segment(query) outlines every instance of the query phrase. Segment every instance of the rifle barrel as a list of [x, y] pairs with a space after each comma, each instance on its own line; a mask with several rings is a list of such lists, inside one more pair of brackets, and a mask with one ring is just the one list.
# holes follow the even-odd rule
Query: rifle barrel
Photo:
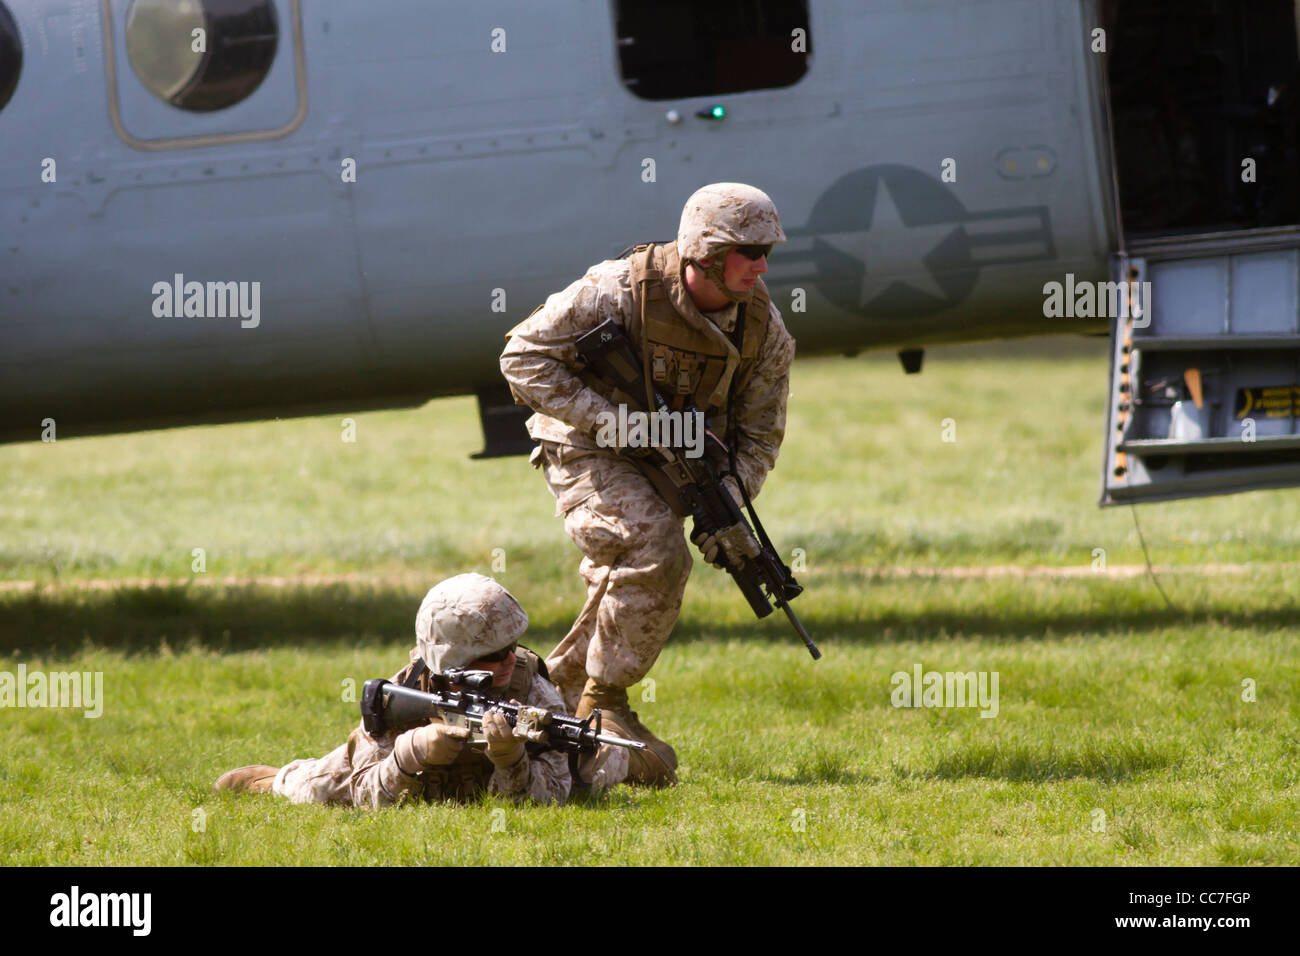
[[808, 633], [795, 613], [786, 600], [782, 599], [777, 602], [793, 625], [814, 660], [819, 660], [822, 656], [821, 652]]

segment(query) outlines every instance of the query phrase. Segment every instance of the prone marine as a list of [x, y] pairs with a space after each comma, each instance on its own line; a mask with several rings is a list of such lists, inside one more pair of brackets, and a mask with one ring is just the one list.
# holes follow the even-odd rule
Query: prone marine
[[[214, 789], [277, 793], [295, 803], [315, 803], [376, 808], [410, 799], [469, 801], [485, 793], [499, 794], [516, 802], [564, 803], [570, 796], [575, 768], [580, 786], [599, 792], [624, 780], [629, 760], [624, 749], [604, 744], [571, 767], [568, 756], [556, 749], [530, 753], [499, 710], [493, 709], [482, 715], [482, 745], [475, 745], [468, 729], [432, 719], [410, 727], [394, 727], [375, 737], [362, 724], [352, 731], [345, 743], [321, 758], [295, 760], [282, 767], [255, 764], [230, 771], [218, 779]], [[432, 676], [469, 669], [491, 672], [493, 695], [561, 714], [565, 708], [539, 656], [517, 644], [529, 625], [527, 615], [514, 597], [494, 579], [478, 574], [462, 574], [442, 581], [425, 595], [415, 619], [416, 646], [410, 653], [410, 663], [392, 678], [393, 683], [428, 692]]]

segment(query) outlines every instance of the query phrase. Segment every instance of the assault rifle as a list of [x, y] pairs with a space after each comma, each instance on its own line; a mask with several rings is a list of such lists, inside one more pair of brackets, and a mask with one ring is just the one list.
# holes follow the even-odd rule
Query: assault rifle
[[360, 706], [365, 731], [373, 736], [379, 736], [393, 728], [419, 725], [434, 717], [452, 726], [469, 727], [480, 742], [483, 715], [493, 707], [503, 711], [507, 722], [532, 753], [550, 749], [579, 754], [593, 753], [602, 743], [637, 750], [647, 749], [644, 743], [602, 733], [601, 712], [595, 709], [585, 720], [554, 713], [535, 706], [512, 704], [487, 695], [494, 677], [490, 671], [450, 669], [441, 674], [431, 674], [434, 691], [427, 693], [382, 679], [373, 679], [365, 681]]
[[[739, 478], [734, 475], [754, 524], [752, 528], [723, 482], [724, 473], [715, 467], [714, 461], [732, 460], [732, 452], [710, 432], [706, 434], [706, 454], [690, 459], [681, 448], [657, 447], [658, 460], [644, 459], [648, 468], [656, 469], [669, 483], [693, 519], [692, 538], [701, 533], [711, 535], [741, 525], [758, 544], [757, 554], [729, 556], [719, 543], [720, 558], [759, 619], [772, 613], [772, 602], [783, 610], [815, 661], [822, 655], [788, 602], [799, 595], [803, 589], [773, 547]], [[615, 398], [644, 413], [646, 401], [653, 401], [655, 412], [668, 413], [671, 409], [660, 393], [647, 382], [642, 364], [623, 328], [611, 318], [578, 339], [576, 345], [577, 353], [589, 372], [617, 390]], [[699, 414], [689, 402], [680, 410], [683, 415]]]

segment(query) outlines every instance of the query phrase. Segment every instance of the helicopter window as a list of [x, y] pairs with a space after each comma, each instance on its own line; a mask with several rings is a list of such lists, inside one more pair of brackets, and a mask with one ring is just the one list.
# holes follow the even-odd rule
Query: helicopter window
[[621, 73], [626, 88], [640, 98], [654, 100], [715, 95], [789, 86], [804, 76], [811, 51], [807, 0], [715, 0], [705, 4], [694, 0], [668, 0], [650, 5], [640, 0], [616, 0], [616, 33]]
[[22, 65], [22, 48], [16, 24], [5, 3], [0, 0], [0, 110], [8, 103], [17, 85]]
[[127, 51], [133, 70], [144, 86], [166, 103], [194, 112], [211, 112], [234, 105], [252, 94], [269, 72], [278, 46], [278, 24], [272, 0], [134, 0], [128, 12], [126, 26]]

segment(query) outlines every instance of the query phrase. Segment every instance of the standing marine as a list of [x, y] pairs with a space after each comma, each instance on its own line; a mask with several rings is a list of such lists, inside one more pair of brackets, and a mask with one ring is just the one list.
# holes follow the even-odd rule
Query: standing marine
[[[653, 785], [676, 783], [677, 753], [644, 725], [630, 708], [627, 689], [639, 683], [655, 663], [678, 617], [692, 559], [683, 534], [684, 509], [655, 471], [643, 449], [596, 440], [602, 423], [617, 413], [613, 389], [581, 368], [574, 342], [604, 321], [613, 319], [627, 332], [660, 393], [679, 411], [687, 403], [704, 412], [709, 430], [735, 447], [735, 474], [753, 499], [776, 461], [785, 430], [789, 370], [796, 346], [760, 277], [773, 245], [786, 240], [773, 201], [762, 190], [740, 183], [714, 183], [697, 190], [685, 203], [675, 243], [639, 245], [626, 257], [599, 263], [511, 330], [499, 364], [517, 402], [535, 410], [526, 425], [538, 445], [529, 461], [542, 471], [568, 535], [583, 553], [579, 571], [587, 586], [587, 600], [572, 628], [545, 662], [567, 706], [580, 718], [599, 708], [610, 733], [645, 741], [647, 750], [629, 754], [629, 782]], [[718, 536], [693, 540], [713, 563]], [[731, 477], [727, 484], [738, 504], [742, 498]]]

